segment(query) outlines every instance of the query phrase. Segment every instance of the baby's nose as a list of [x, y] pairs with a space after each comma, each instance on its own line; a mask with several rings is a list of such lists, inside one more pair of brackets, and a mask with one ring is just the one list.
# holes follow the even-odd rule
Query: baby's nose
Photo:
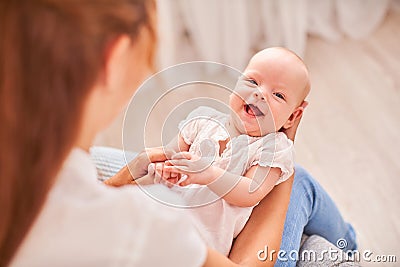
[[264, 96], [260, 93], [262, 92], [255, 91], [253, 94], [254, 97], [258, 100], [262, 100], [263, 101], [264, 100]]

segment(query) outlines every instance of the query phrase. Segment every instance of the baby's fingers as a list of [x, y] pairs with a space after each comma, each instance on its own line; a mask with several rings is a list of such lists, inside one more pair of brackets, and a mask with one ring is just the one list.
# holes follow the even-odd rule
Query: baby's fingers
[[191, 184], [191, 180], [189, 176], [186, 176], [184, 180], [179, 183], [180, 186], [186, 186]]
[[172, 178], [168, 179], [168, 182], [172, 184], [175, 184], [179, 181], [180, 177], [174, 177], [176, 178]]
[[172, 173], [182, 174], [186, 174], [186, 173], [190, 172], [190, 168], [189, 170], [188, 166], [177, 164], [176, 166], [175, 164], [172, 166], [165, 166], [164, 169], [167, 170]]
[[192, 159], [192, 153], [188, 152], [181, 152], [174, 154], [171, 158], [172, 160], [185, 159], [189, 160]]
[[166, 161], [168, 162], [167, 166], [183, 166], [188, 167], [191, 163], [191, 161], [187, 159], [174, 159]]
[[175, 181], [171, 179], [162, 179], [160, 183], [164, 184], [165, 185], [169, 188], [173, 187], [174, 183], [175, 185], [177, 181]]

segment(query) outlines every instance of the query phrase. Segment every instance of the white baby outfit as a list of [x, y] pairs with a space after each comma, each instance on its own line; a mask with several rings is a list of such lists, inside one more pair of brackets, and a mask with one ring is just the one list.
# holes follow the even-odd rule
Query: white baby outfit
[[[208, 245], [222, 253], [228, 256], [233, 240], [244, 227], [254, 207], [239, 207], [228, 204], [224, 199], [220, 198], [206, 186], [200, 185], [191, 185], [184, 187], [173, 187], [173, 190], [179, 193], [190, 207], [189, 212], [193, 215], [196, 226]], [[266, 167], [276, 167], [281, 169], [281, 176], [276, 184], [283, 182], [293, 174], [294, 165], [293, 161], [294, 153], [292, 141], [288, 139], [284, 133], [278, 132], [261, 137], [252, 137], [244, 134], [230, 139], [221, 155], [217, 155], [213, 164], [234, 174], [243, 175], [254, 165]], [[210, 107], [199, 107], [190, 113], [187, 118], [179, 124], [180, 133], [184, 140], [190, 147], [189, 152], [200, 155], [200, 144], [205, 141], [214, 143], [216, 151], [220, 151], [218, 141], [226, 140], [229, 136], [225, 126], [229, 119], [229, 115], [220, 112]]]

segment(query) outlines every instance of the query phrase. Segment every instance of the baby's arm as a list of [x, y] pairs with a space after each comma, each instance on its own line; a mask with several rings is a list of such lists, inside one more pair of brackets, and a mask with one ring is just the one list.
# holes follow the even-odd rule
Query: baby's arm
[[248, 170], [244, 176], [235, 175], [217, 167], [213, 167], [214, 176], [216, 179], [207, 185], [213, 192], [221, 196], [229, 203], [236, 206], [247, 207], [254, 206], [264, 198], [273, 188], [280, 177], [282, 171], [278, 168], [263, 167], [255, 165]]
[[216, 166], [209, 165], [205, 159], [190, 153], [180, 153], [178, 160], [175, 155], [169, 162], [175, 166], [166, 166], [163, 168], [174, 170], [185, 174], [189, 177], [179, 185], [198, 184], [207, 185], [213, 192], [222, 197], [229, 203], [233, 205], [246, 207], [255, 205], [265, 197], [271, 190], [279, 179], [282, 171], [278, 168], [262, 167], [258, 165], [253, 166], [248, 170], [244, 176], [236, 175]]

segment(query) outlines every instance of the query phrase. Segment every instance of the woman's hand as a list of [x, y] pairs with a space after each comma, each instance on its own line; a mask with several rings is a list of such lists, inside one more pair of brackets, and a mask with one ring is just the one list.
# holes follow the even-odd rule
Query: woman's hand
[[153, 183], [155, 184], [159, 183], [167, 185], [170, 188], [175, 184], [181, 179], [181, 173], [177, 172], [177, 171], [166, 168], [164, 167], [168, 165], [171, 166], [168, 162], [168, 161], [164, 162], [160, 162], [152, 163], [148, 165], [148, 175], [152, 177], [153, 177]]
[[136, 184], [135, 179], [143, 176], [147, 174], [147, 166], [149, 165], [150, 161], [146, 151], [142, 151], [130, 162], [120, 170], [117, 174], [103, 182], [107, 185], [113, 186], [117, 187], [130, 184]]
[[288, 138], [294, 141], [298, 126], [302, 117], [304, 110], [308, 105], [309, 104], [307, 101], [303, 101], [301, 105], [299, 106], [303, 108], [303, 112], [295, 119], [293, 126], [287, 129], [283, 129], [282, 132], [286, 134]]
[[170, 149], [161, 147], [147, 149], [139, 153], [128, 165], [124, 167], [114, 176], [105, 181], [104, 183], [111, 186], [121, 186], [131, 184], [136, 184], [135, 179], [145, 176], [148, 172], [148, 166], [151, 162], [164, 161], [171, 157], [174, 151]]
[[201, 157], [195, 154], [188, 152], [181, 152], [174, 155], [171, 160], [168, 160], [164, 166], [164, 170], [168, 172], [176, 172], [187, 175], [187, 178], [178, 185], [185, 186], [191, 184], [197, 184], [206, 185], [212, 182], [212, 168], [210, 168], [214, 160], [214, 157]]

